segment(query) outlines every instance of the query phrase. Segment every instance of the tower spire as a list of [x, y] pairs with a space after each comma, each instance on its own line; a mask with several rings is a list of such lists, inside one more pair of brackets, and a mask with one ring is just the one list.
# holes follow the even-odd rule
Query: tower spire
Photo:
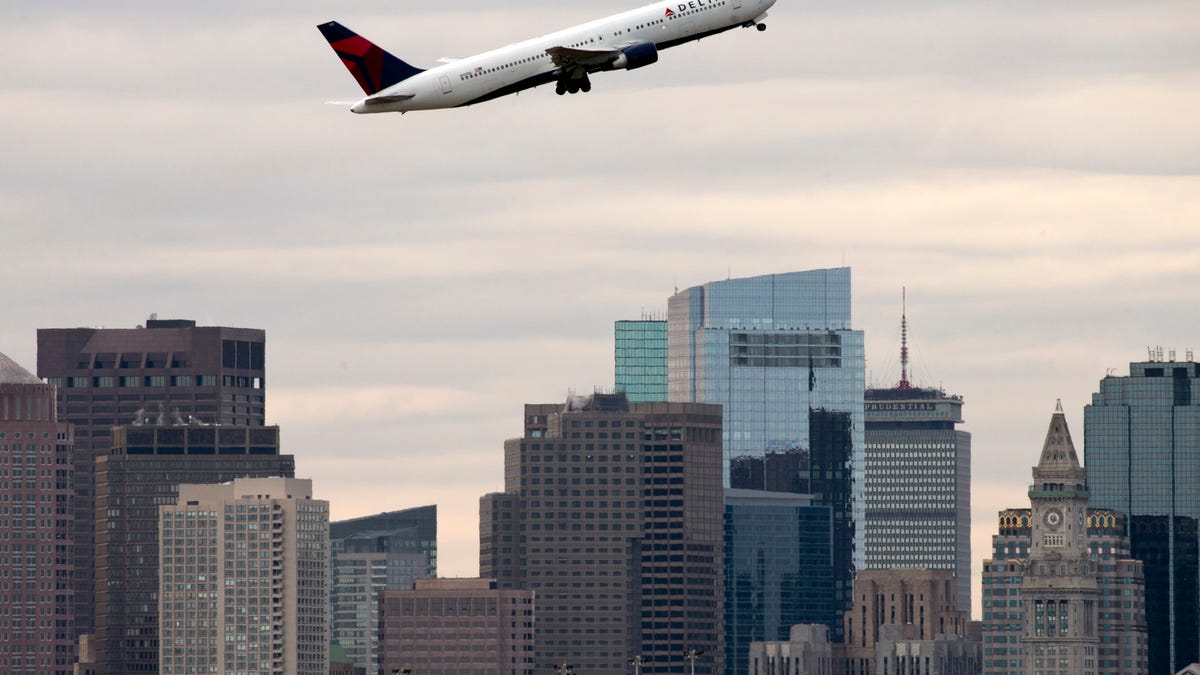
[[900, 382], [897, 386], [897, 390], [910, 390], [912, 387], [908, 377], [908, 363], [909, 359], [908, 355], [907, 332], [906, 305], [906, 287], [902, 287], [902, 311], [901, 334], [902, 338], [901, 353], [901, 367], [902, 369]]

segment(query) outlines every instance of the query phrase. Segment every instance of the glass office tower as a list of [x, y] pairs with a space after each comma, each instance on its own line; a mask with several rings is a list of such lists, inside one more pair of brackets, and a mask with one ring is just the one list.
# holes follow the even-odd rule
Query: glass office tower
[[1175, 672], [1200, 659], [1200, 559], [1196, 525], [1200, 513], [1200, 415], [1200, 389], [1200, 365], [1189, 358], [1185, 362], [1166, 361], [1156, 352], [1149, 361], [1131, 363], [1129, 377], [1105, 376], [1085, 411], [1085, 461], [1093, 506], [1128, 514], [1131, 556], [1145, 563], [1146, 609], [1149, 644], [1149, 673]]
[[624, 393], [631, 403], [667, 401], [667, 352], [668, 348], [667, 333], [667, 321], [644, 318], [640, 320], [626, 320], [616, 321], [614, 326], [615, 344], [615, 384], [617, 393]]
[[349, 660], [368, 673], [379, 673], [379, 622], [380, 594], [386, 590], [411, 589], [415, 579], [437, 577], [437, 506], [427, 505], [330, 523], [330, 540], [332, 573], [331, 598], [331, 628], [334, 641], [342, 646]]
[[[669, 400], [722, 404], [724, 428], [725, 486], [730, 487], [730, 466], [735, 460], [810, 450], [810, 411], [849, 416], [852, 522], [862, 522], [863, 450], [864, 361], [863, 332], [851, 329], [851, 273], [849, 267], [785, 273], [712, 282], [680, 291], [668, 301]], [[853, 557], [857, 568], [862, 566], [861, 527], [855, 532]]]
[[725, 613], [726, 671], [727, 675], [743, 675], [748, 672], [750, 643], [757, 641], [787, 641], [792, 625], [820, 623], [832, 630], [841, 625], [842, 617], [835, 602], [832, 521], [831, 507], [813, 505], [810, 495], [732, 489], [725, 492], [725, 525], [726, 609]]

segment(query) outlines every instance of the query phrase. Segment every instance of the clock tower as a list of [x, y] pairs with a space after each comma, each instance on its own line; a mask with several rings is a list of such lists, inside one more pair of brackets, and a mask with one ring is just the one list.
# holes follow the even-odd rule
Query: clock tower
[[1060, 402], [1051, 420], [1038, 465], [1033, 470], [1033, 484], [1028, 491], [1031, 507], [1029, 557], [1020, 589], [1025, 626], [1021, 640], [1025, 673], [1029, 675], [1081, 675], [1097, 673], [1099, 645], [1097, 563], [1089, 553], [1087, 524], [1089, 495], [1085, 471], [1079, 462]]

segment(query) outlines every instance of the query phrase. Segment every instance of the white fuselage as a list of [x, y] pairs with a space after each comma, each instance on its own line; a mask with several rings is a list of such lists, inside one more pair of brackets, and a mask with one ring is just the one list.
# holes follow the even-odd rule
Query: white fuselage
[[[546, 50], [552, 48], [606, 49], [631, 41], [651, 42], [661, 49], [750, 22], [762, 16], [776, 0], [667, 0], [448, 63], [420, 73], [355, 104], [352, 108], [355, 113], [400, 112], [458, 107], [552, 81], [557, 68]], [[408, 99], [387, 103], [373, 102], [369, 99], [383, 96], [412, 96]]]

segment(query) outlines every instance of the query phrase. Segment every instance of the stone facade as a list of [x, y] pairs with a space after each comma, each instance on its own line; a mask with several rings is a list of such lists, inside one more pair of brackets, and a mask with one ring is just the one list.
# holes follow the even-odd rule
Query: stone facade
[[1031, 508], [1001, 511], [999, 533], [993, 540], [993, 558], [984, 561], [983, 596], [984, 626], [984, 673], [991, 675], [1121, 675], [1146, 673], [1147, 660], [1143, 567], [1140, 561], [1130, 559], [1124, 516], [1111, 511], [1090, 509], [1086, 474], [1078, 460], [1061, 407], [1052, 417], [1038, 466], [1033, 469], [1034, 482], [1029, 491]]

